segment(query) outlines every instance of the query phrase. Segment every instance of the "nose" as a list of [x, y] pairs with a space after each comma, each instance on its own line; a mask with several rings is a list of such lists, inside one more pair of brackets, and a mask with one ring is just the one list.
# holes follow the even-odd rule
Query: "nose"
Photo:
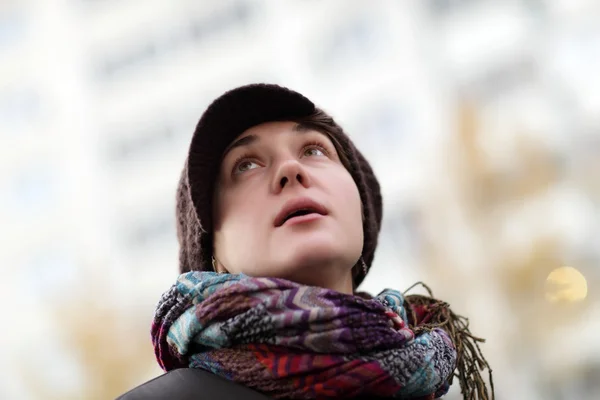
[[310, 187], [310, 179], [308, 174], [304, 167], [296, 160], [287, 160], [281, 163], [274, 176], [272, 184], [272, 189], [274, 193], [279, 193], [286, 187], [293, 187], [297, 185], [300, 185], [306, 188]]

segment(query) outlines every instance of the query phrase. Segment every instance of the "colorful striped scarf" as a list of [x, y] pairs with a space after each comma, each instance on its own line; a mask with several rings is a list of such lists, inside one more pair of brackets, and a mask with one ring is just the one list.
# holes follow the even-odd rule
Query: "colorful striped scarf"
[[181, 275], [175, 284], [162, 297], [157, 307], [151, 333], [156, 356], [161, 368], [166, 371], [187, 367], [203, 369], [261, 392], [274, 398], [302, 399], [350, 398], [360, 396], [373, 396], [406, 399], [432, 399], [447, 393], [460, 354], [447, 330], [437, 327], [419, 329], [419, 322], [432, 317], [427, 307], [409, 307], [402, 293], [387, 289], [374, 298], [345, 294], [322, 288], [306, 286], [278, 278], [254, 278], [244, 275], [192, 271]]

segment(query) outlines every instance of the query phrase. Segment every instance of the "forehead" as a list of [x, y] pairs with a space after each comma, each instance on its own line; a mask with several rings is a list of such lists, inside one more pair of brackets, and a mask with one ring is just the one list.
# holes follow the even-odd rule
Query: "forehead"
[[296, 122], [288, 121], [273, 121], [271, 122], [266, 122], [249, 128], [240, 134], [236, 139], [240, 139], [250, 135], [259, 136], [263, 136], [270, 135], [276, 133], [299, 132], [309, 130]]
[[276, 121], [274, 122], [267, 122], [252, 127], [246, 130], [232, 141], [232, 142], [224, 151], [223, 156], [225, 156], [234, 149], [250, 145], [254, 143], [261, 142], [265, 139], [273, 135], [290, 134], [316, 133], [322, 135], [322, 133], [299, 123], [290, 121]]

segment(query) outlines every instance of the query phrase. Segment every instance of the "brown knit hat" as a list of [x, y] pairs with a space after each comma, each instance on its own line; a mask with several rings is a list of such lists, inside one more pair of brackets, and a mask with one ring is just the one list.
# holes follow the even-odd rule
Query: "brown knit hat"
[[[310, 100], [298, 93], [283, 87], [271, 84], [252, 84], [237, 88], [227, 92], [212, 102], [201, 117], [193, 135], [187, 159], [181, 176], [177, 193], [177, 230], [180, 247], [179, 256], [179, 268], [181, 273], [193, 270], [212, 270], [212, 205], [213, 191], [224, 149], [239, 135], [249, 128], [265, 122], [299, 119], [309, 117], [317, 112], [323, 114]], [[364, 222], [363, 220], [364, 238], [362, 257], [367, 267], [366, 272], [361, 268], [354, 268], [354, 282], [357, 287], [363, 280], [373, 260], [382, 218], [382, 201], [379, 184], [369, 164], [341, 128], [328, 115], [326, 123], [329, 132], [335, 137], [348, 159], [347, 167], [358, 188], [363, 206]]]

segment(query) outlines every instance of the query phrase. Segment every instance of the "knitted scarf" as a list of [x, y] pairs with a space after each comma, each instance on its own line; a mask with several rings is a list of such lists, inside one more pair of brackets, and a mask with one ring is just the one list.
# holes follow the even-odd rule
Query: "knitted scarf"
[[489, 399], [488, 391], [478, 371], [489, 365], [481, 358], [476, 342], [482, 340], [471, 336], [464, 321], [450, 312], [446, 304], [426, 296], [406, 296], [389, 288], [375, 297], [343, 294], [332, 290], [302, 285], [282, 279], [194, 271], [180, 275], [176, 283], [162, 297], [157, 307], [151, 333], [156, 356], [161, 368], [166, 371], [183, 367], [200, 368], [259, 391], [274, 398], [303, 399], [350, 398], [360, 396], [373, 396], [406, 399], [435, 399], [446, 393], [457, 368], [463, 394], [468, 399]]

